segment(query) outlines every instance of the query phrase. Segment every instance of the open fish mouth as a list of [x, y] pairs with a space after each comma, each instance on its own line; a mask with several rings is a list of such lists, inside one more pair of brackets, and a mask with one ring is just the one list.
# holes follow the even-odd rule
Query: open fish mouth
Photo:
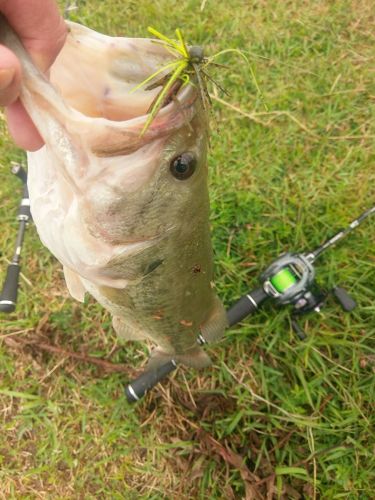
[[[167, 64], [175, 60], [163, 44], [149, 39], [136, 39], [107, 36], [75, 23], [68, 23], [69, 31], [65, 45], [50, 70], [50, 81], [37, 69], [17, 37], [4, 20], [0, 26], [0, 38], [19, 56], [23, 71], [21, 100], [45, 142], [45, 147], [28, 156], [29, 168], [28, 180], [32, 212], [42, 241], [66, 267], [97, 284], [109, 285], [106, 269], [112, 261], [122, 258], [131, 259], [154, 244], [157, 233], [165, 234], [171, 223], [168, 209], [175, 205], [175, 212], [180, 210], [180, 199], [176, 194], [176, 182], [171, 176], [168, 163], [176, 154], [191, 150], [203, 161], [205, 153], [204, 127], [196, 87], [188, 85], [177, 90], [174, 99], [161, 109], [145, 132], [144, 127], [150, 116], [148, 111], [162, 87], [150, 88], [139, 84], [156, 72], [161, 78]], [[190, 190], [180, 184], [178, 191], [190, 197]], [[121, 288], [121, 283], [113, 276], [113, 286]], [[193, 121], [198, 125], [194, 135], [192, 125]], [[202, 183], [194, 182], [205, 187], [202, 167]]]
[[[96, 32], [79, 24], [68, 22], [69, 32], [65, 45], [51, 69], [50, 76], [51, 82], [59, 91], [68, 105], [88, 118], [95, 118], [113, 123], [118, 122], [130, 129], [142, 129], [149, 115], [150, 108], [161, 90], [162, 86], [141, 85], [136, 91], [135, 88], [156, 72], [160, 71], [153, 84], [168, 74], [168, 69], [162, 70], [166, 65], [176, 60], [168, 51], [163, 44], [155, 40], [136, 38], [110, 37]], [[169, 99], [160, 111], [152, 124], [153, 135], [158, 134], [165, 128], [180, 126], [182, 121], [192, 119], [188, 112], [197, 96], [197, 92], [191, 84], [177, 89], [172, 99]], [[73, 59], [75, 71], [71, 71]]]

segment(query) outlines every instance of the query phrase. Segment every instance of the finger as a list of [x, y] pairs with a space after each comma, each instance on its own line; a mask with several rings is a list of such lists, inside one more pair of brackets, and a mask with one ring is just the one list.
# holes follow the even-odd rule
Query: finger
[[15, 101], [18, 96], [21, 76], [21, 70], [19, 62], [15, 55], [7, 48], [1, 45], [0, 46], [0, 106], [5, 106]]
[[25, 47], [30, 53], [35, 63], [39, 66], [42, 71], [46, 71], [53, 62], [64, 43], [66, 37], [67, 29], [66, 25], [59, 12], [56, 2], [53, 0], [0, 0], [0, 9], [7, 18], [11, 25], [20, 37]]
[[35, 151], [41, 147], [44, 143], [44, 142], [34, 125], [32, 121], [19, 100], [17, 100], [6, 108], [6, 112], [8, 123], [8, 128], [16, 143], [21, 148], [31, 151]]

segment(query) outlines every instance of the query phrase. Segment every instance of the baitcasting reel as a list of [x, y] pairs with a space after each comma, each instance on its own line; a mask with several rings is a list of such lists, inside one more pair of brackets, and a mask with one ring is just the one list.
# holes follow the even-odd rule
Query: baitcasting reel
[[[316, 284], [314, 262], [323, 252], [343, 238], [350, 232], [357, 228], [362, 221], [375, 212], [375, 206], [364, 212], [356, 219], [351, 222], [348, 227], [340, 231], [313, 251], [303, 254], [285, 253], [273, 262], [260, 276], [262, 286], [250, 292], [233, 305], [228, 312], [229, 324], [235, 324], [260, 307], [260, 305], [268, 299], [272, 299], [279, 305], [293, 305], [292, 326], [295, 332], [303, 340], [306, 336], [294, 318], [299, 315], [314, 311], [320, 311], [329, 293], [324, 291]], [[349, 312], [356, 307], [356, 303], [343, 288], [337, 286], [332, 289], [333, 295], [345, 311]]]
[[[327, 298], [328, 292], [321, 289], [315, 282], [315, 270], [313, 263], [312, 255], [285, 253], [273, 262], [260, 276], [262, 287], [250, 292], [239, 300], [227, 313], [232, 323], [236, 323], [258, 308], [268, 299], [273, 299], [277, 305], [291, 305], [293, 309], [291, 322], [293, 330], [302, 339], [307, 337], [296, 321], [295, 317], [314, 311], [319, 312]], [[331, 291], [344, 310], [348, 312], [356, 308], [356, 303], [343, 288], [335, 286]]]

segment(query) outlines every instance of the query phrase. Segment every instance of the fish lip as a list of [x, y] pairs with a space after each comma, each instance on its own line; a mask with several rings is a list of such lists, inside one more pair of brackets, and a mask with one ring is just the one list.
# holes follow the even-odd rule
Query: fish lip
[[[179, 89], [175, 97], [177, 99], [180, 106], [185, 106], [189, 107], [193, 105], [196, 100], [198, 96], [198, 91], [194, 88], [192, 84], [189, 84]], [[158, 114], [168, 113], [170, 111], [175, 107], [178, 109], [175, 102], [172, 99], [167, 105], [162, 107], [159, 111]], [[139, 116], [142, 118], [148, 118], [151, 113], [147, 113]]]
[[[162, 119], [167, 115], [171, 115], [171, 117], [178, 115], [185, 111], [188, 112], [188, 110], [192, 108], [198, 97], [198, 91], [191, 85], [187, 85], [179, 90], [176, 95], [178, 101], [177, 105], [173, 100], [165, 106], [162, 107], [157, 113], [151, 123], [149, 128], [153, 128], [154, 121], [157, 119]], [[151, 113], [145, 113], [126, 120], [113, 120], [99, 116], [89, 117], [89, 119], [100, 123], [114, 125], [120, 127], [129, 126], [129, 128], [143, 126], [148, 118], [149, 118]]]
[[182, 127], [190, 124], [196, 114], [200, 112], [199, 107], [196, 102], [199, 97], [196, 89], [191, 84], [182, 89], [177, 94], [179, 104], [173, 101], [169, 103], [164, 107], [160, 109], [151, 122], [147, 129], [144, 131], [145, 125], [150, 116], [150, 113], [131, 118], [121, 121], [117, 121], [102, 117], [86, 117], [91, 123], [96, 125], [100, 129], [104, 131], [103, 138], [91, 146], [91, 150], [94, 155], [98, 157], [108, 157], [132, 154], [151, 141], [166, 138]]
[[[168, 115], [170, 120], [173, 116], [186, 115], [183, 120], [184, 122], [191, 121], [192, 116], [189, 116], [189, 121], [187, 118], [189, 111], [193, 109], [195, 103], [198, 97], [198, 91], [191, 85], [187, 85], [178, 91], [175, 97], [177, 98], [178, 104], [172, 100], [171, 102], [161, 108], [155, 116], [153, 121], [151, 122], [150, 127], [152, 130], [154, 122], [157, 117], [161, 122]], [[147, 113], [138, 117], [131, 118], [128, 122], [134, 124], [142, 123], [142, 126], [149, 118], [152, 113]], [[168, 118], [165, 121], [166, 128], [170, 128], [168, 125]]]
[[[170, 119], [174, 116], [187, 112], [192, 109], [198, 97], [198, 93], [192, 85], [187, 85], [178, 91], [176, 95], [178, 101], [177, 105], [173, 100], [165, 106], [162, 107], [155, 116], [153, 121], [151, 123], [149, 128], [153, 129], [156, 122], [162, 121], [168, 114]], [[112, 126], [135, 128], [142, 127], [150, 117], [151, 113], [147, 113], [134, 117], [120, 121], [110, 119], [102, 117], [90, 117], [91, 120], [97, 120], [102, 123], [106, 123]], [[172, 128], [168, 126], [168, 120], [165, 120], [166, 128]], [[189, 116], [189, 123], [191, 120], [192, 116]], [[156, 128], [164, 128], [159, 126]]]
[[141, 115], [120, 121], [102, 117], [90, 117], [78, 111], [76, 115], [82, 121], [94, 126], [98, 132], [97, 136], [90, 146], [91, 152], [98, 158], [105, 157], [130, 155], [151, 142], [158, 139], [162, 140], [168, 137], [184, 126], [190, 124], [196, 114], [200, 112], [199, 107], [196, 102], [199, 97], [198, 91], [191, 84], [179, 90], [177, 94], [178, 104], [172, 101], [162, 108], [157, 113], [146, 130], [144, 131], [145, 125], [150, 116], [150, 113]]

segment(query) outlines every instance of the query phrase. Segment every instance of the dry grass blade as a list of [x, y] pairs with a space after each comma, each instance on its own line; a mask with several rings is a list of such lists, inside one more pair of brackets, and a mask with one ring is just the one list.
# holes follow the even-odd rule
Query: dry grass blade
[[23, 339], [4, 338], [4, 343], [13, 348], [31, 347], [37, 350], [45, 351], [55, 355], [59, 355], [64, 357], [81, 361], [85, 363], [94, 364], [107, 373], [125, 373], [129, 375], [133, 375], [135, 371], [125, 364], [116, 364], [103, 359], [98, 358], [88, 355], [64, 349], [60, 347], [34, 340], [30, 341]]
[[212, 453], [218, 455], [227, 463], [238, 470], [245, 485], [246, 495], [246, 500], [262, 500], [264, 497], [257, 488], [255, 483], [259, 482], [259, 477], [250, 471], [246, 465], [243, 457], [233, 451], [228, 445], [224, 446], [205, 431], [202, 428], [197, 433], [197, 438], [203, 446], [203, 451], [210, 454]]
[[264, 122], [259, 119], [261, 117], [274, 117], [285, 116], [296, 123], [300, 128], [313, 137], [319, 139], [319, 135], [312, 131], [292, 114], [288, 111], [277, 111], [255, 112], [248, 112], [243, 110], [239, 107], [228, 102], [222, 99], [215, 95], [209, 95], [212, 99], [229, 108], [241, 115], [251, 120], [264, 126], [269, 126], [271, 122]]

